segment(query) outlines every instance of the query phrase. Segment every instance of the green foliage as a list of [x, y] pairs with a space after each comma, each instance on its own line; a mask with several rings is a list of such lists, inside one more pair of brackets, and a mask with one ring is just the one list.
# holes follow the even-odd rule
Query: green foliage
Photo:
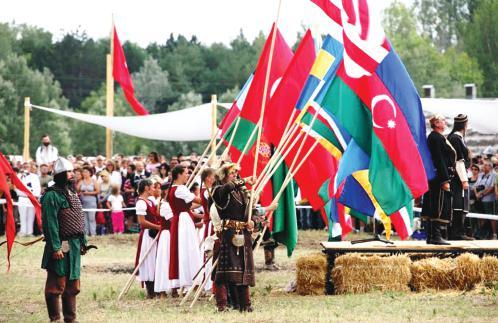
[[[46, 68], [42, 72], [31, 70], [28, 66], [25, 58], [11, 55], [0, 62], [0, 137], [4, 140], [0, 144], [0, 151], [9, 154], [18, 154], [22, 153], [24, 117], [24, 97], [29, 96], [32, 102], [40, 105], [56, 107], [62, 107], [67, 106], [67, 100], [63, 98], [60, 86], [54, 79], [52, 74]], [[67, 123], [63, 122], [62, 118], [34, 109], [31, 114], [30, 152], [32, 157], [40, 143], [41, 134], [48, 133], [62, 154], [68, 154], [71, 142], [68, 132]]]
[[481, 0], [475, 8], [473, 12], [472, 21], [466, 26], [465, 35], [465, 48], [469, 55], [476, 58], [479, 65], [483, 72], [484, 80], [482, 90], [482, 96], [498, 97], [498, 21], [495, 16], [498, 12], [498, 1], [494, 0]]
[[394, 47], [402, 60], [417, 88], [421, 92], [423, 84], [433, 84], [436, 88], [436, 95], [439, 97], [464, 97], [464, 90], [463, 85], [466, 83], [476, 83], [478, 87], [482, 84], [483, 78], [481, 70], [475, 58], [471, 57], [464, 52], [458, 50], [454, 47], [449, 47], [443, 52], [438, 51], [431, 41], [429, 37], [425, 37], [418, 34], [416, 26], [417, 24], [415, 10], [410, 10], [404, 5], [399, 2], [394, 2], [386, 11], [386, 17], [384, 23], [385, 29], [388, 36]]
[[165, 112], [166, 108], [161, 106], [161, 104], [170, 100], [173, 94], [169, 80], [169, 73], [162, 70], [154, 58], [147, 58], [139, 72], [133, 74], [133, 81], [137, 97], [138, 100], [147, 108], [150, 113], [158, 113]]

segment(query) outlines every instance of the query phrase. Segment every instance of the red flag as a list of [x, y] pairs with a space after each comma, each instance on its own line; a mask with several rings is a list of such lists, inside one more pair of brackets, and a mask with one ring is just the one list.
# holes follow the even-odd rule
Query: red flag
[[120, 84], [123, 91], [128, 102], [131, 106], [135, 113], [139, 115], [149, 115], [148, 111], [143, 106], [136, 98], [134, 89], [132, 81], [127, 65], [126, 60], [123, 49], [120, 42], [115, 28], [114, 27], [113, 54], [113, 74], [114, 80]]
[[[267, 138], [277, 147], [287, 124], [289, 118], [294, 110], [302, 89], [308, 77], [312, 66], [315, 60], [316, 55], [313, 38], [309, 29], [304, 36], [281, 80], [279, 85], [271, 99], [266, 111], [263, 123], [263, 131]], [[296, 113], [294, 119], [298, 114]]]
[[8, 266], [10, 269], [10, 255], [16, 232], [15, 221], [13, 215], [13, 205], [9, 186], [7, 182], [7, 176], [9, 176], [11, 181], [15, 188], [25, 193], [28, 198], [29, 198], [35, 209], [35, 215], [37, 223], [41, 231], [41, 206], [36, 198], [17, 176], [16, 172], [14, 171], [6, 157], [0, 152], [0, 191], [4, 192], [5, 198], [7, 202], [6, 232], [7, 246], [7, 252]]
[[0, 191], [4, 193], [4, 198], [5, 196], [7, 206], [6, 223], [6, 227], [7, 253], [7, 257], [8, 269], [10, 269], [10, 256], [16, 233], [16, 229], [15, 222], [13, 214], [13, 208], [12, 199], [10, 194], [10, 190], [9, 186], [7, 182], [7, 177], [3, 169], [0, 166]]
[[[230, 150], [233, 161], [237, 161], [239, 156], [256, 126], [260, 118], [265, 82], [270, 56], [271, 41], [274, 33], [276, 33], [272, 57], [273, 55], [267, 88], [266, 105], [268, 106], [271, 96], [275, 91], [287, 67], [293, 56], [292, 50], [288, 45], [278, 29], [274, 25], [268, 37], [259, 60], [249, 89], [240, 114], [241, 121], [236, 136]], [[241, 163], [241, 175], [244, 177], [252, 175], [255, 160], [256, 140], [256, 134], [252, 140], [246, 154]], [[260, 174], [271, 156], [271, 147], [268, 141], [262, 135], [259, 151], [258, 162], [256, 174]], [[260, 200], [263, 204], [271, 202], [273, 195], [271, 183], [268, 183], [264, 189]]]

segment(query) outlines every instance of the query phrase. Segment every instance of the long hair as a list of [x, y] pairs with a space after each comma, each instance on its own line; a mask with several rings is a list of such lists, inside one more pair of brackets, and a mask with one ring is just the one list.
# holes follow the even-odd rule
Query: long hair
[[172, 171], [172, 181], [173, 181], [177, 180], [180, 175], [184, 173], [185, 169], [186, 168], [180, 165], [177, 165]]

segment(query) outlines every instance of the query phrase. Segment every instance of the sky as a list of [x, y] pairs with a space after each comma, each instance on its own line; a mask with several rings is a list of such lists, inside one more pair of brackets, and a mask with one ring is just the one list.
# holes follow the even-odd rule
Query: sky
[[[208, 45], [217, 42], [228, 44], [239, 34], [241, 29], [249, 40], [253, 40], [261, 30], [267, 34], [277, 15], [278, 0], [176, 0], [142, 0], [138, 1], [122, 0], [87, 0], [83, 1], [63, 0], [12, 0], [3, 1], [0, 12], [0, 22], [34, 25], [50, 31], [56, 40], [60, 39], [65, 33], [77, 30], [84, 31], [92, 38], [108, 37], [113, 16], [119, 36], [122, 41], [128, 40], [145, 46], [153, 42], [164, 43], [172, 32], [175, 36], [181, 34], [189, 38], [194, 35], [203, 43]], [[315, 28], [317, 32], [326, 33], [329, 20], [310, 0], [282, 0], [279, 18], [279, 28], [288, 42], [293, 43], [296, 39], [297, 33], [303, 30], [303, 26]], [[384, 9], [394, 0], [376, 0]], [[411, 0], [402, 0], [406, 3]]]

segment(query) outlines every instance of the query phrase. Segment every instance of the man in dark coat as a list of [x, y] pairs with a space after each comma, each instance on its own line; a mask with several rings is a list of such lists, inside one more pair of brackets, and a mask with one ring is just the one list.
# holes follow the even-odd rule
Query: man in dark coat
[[453, 240], [475, 240], [474, 239], [466, 235], [464, 225], [465, 217], [469, 209], [469, 187], [467, 174], [467, 170], [470, 166], [470, 152], [466, 145], [464, 138], [466, 133], [468, 120], [467, 116], [463, 114], [459, 114], [454, 119], [453, 129], [447, 138], [450, 143], [455, 150], [456, 154], [456, 165], [455, 167], [456, 173], [450, 184], [453, 197], [453, 205], [452, 203], [453, 215], [450, 225], [450, 239]]
[[227, 296], [229, 288], [234, 307], [242, 311], [252, 311], [249, 290], [249, 286], [255, 286], [255, 279], [251, 232], [252, 232], [256, 223], [261, 223], [262, 217], [265, 213], [276, 209], [276, 204], [266, 208], [254, 208], [252, 218], [248, 220], [248, 194], [244, 184], [254, 184], [253, 178], [237, 179], [238, 169], [236, 164], [226, 164], [217, 173], [218, 184], [213, 191], [213, 199], [221, 221], [220, 244], [218, 250], [214, 250], [214, 256], [218, 258], [218, 265], [213, 275], [215, 286], [215, 293], [218, 310], [225, 311], [227, 304]]
[[454, 149], [443, 134], [446, 126], [446, 122], [444, 116], [437, 114], [429, 119], [430, 125], [433, 130], [429, 135], [427, 140], [433, 163], [436, 175], [433, 179], [429, 181], [429, 191], [424, 195], [423, 199], [422, 218], [427, 221], [427, 244], [448, 245], [450, 244], [442, 238], [441, 227], [446, 226], [450, 223], [452, 214], [452, 194], [450, 190], [450, 183], [455, 174], [456, 153]]

